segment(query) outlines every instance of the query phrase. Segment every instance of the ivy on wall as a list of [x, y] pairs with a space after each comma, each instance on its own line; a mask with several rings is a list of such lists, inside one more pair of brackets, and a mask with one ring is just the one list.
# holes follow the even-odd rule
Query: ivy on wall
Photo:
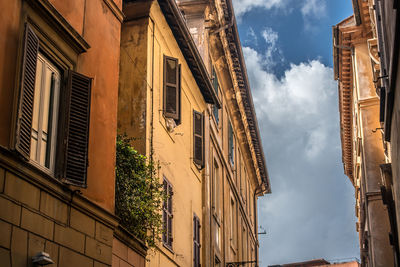
[[136, 151], [130, 144], [133, 139], [129, 138], [125, 135], [117, 135], [116, 156], [116, 215], [120, 217], [120, 224], [135, 236], [145, 242], [150, 247], [154, 247], [156, 243], [159, 239], [163, 230], [162, 219], [162, 205], [165, 195], [162, 189], [162, 184], [159, 183], [157, 174], [158, 168], [155, 163]]

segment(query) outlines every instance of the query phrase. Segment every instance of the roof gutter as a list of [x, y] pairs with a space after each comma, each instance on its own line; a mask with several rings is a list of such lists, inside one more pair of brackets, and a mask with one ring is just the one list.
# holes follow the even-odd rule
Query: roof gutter
[[213, 104], [218, 108], [221, 108], [221, 104], [214, 90], [207, 70], [189, 31], [184, 18], [177, 5], [176, 0], [158, 0], [159, 4], [181, 50], [186, 59], [188, 65], [192, 72], [204, 98], [206, 103]]
[[254, 128], [256, 141], [256, 145], [253, 141], [253, 146], [258, 146], [259, 154], [259, 159], [257, 160], [257, 164], [260, 172], [261, 178], [265, 186], [265, 189], [263, 193], [271, 193], [270, 181], [268, 171], [266, 167], [266, 162], [261, 140], [260, 137], [260, 133], [257, 119], [253, 101], [248, 78], [247, 71], [244, 59], [237, 27], [236, 22], [235, 16], [233, 11], [233, 7], [232, 0], [226, 0], [227, 5], [230, 10], [232, 18], [232, 31], [234, 35], [236, 46], [236, 48], [238, 51], [239, 60], [243, 74], [245, 85], [247, 89], [246, 92], [247, 92], [248, 108], [250, 108], [253, 119]]

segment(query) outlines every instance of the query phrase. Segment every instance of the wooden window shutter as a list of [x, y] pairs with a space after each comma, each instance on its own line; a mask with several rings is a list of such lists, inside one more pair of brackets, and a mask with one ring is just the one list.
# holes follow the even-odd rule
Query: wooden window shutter
[[17, 121], [16, 140], [15, 148], [24, 158], [29, 159], [30, 155], [32, 125], [33, 107], [35, 84], [37, 58], [39, 46], [39, 40], [32, 29], [29, 24], [25, 24], [25, 30], [23, 52], [23, 56], [21, 80], [21, 86], [19, 104]]
[[215, 69], [213, 66], [212, 71], [213, 87], [217, 95], [218, 95], [218, 90], [219, 84], [217, 75], [215, 71]]
[[204, 166], [204, 116], [201, 112], [193, 111], [193, 146], [194, 144], [193, 151], [193, 156], [194, 162], [198, 165], [202, 167]]
[[178, 63], [178, 59], [170, 57], [164, 56], [164, 65], [163, 86], [163, 90], [164, 94], [163, 99], [163, 112], [165, 117], [174, 119], [179, 125], [180, 122], [180, 96], [181, 92], [180, 87], [181, 81], [180, 83], [181, 77], [181, 67]]
[[196, 267], [200, 267], [200, 223], [199, 218], [195, 215], [194, 214], [193, 221], [193, 266]]
[[82, 187], [86, 187], [87, 174], [88, 158], [89, 125], [90, 115], [91, 87], [92, 79], [74, 71], [70, 71], [69, 76], [68, 87], [66, 91], [66, 122], [64, 131], [66, 136], [64, 137], [65, 149], [65, 161], [63, 177], [67, 183]]
[[229, 122], [228, 128], [229, 126], [228, 133], [228, 143], [229, 141], [228, 147], [229, 151], [228, 152], [229, 159], [232, 164], [234, 164], [234, 152], [233, 135], [233, 130], [231, 122]]

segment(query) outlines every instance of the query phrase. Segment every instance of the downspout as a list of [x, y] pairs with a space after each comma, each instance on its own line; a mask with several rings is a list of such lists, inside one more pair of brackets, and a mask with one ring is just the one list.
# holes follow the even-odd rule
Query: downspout
[[150, 128], [150, 158], [151, 162], [153, 162], [154, 146], [153, 142], [154, 134], [154, 85], [154, 58], [155, 38], [155, 23], [153, 19], [152, 19], [150, 15], [149, 18], [152, 24], [152, 68], [151, 87], [151, 109]]
[[259, 194], [264, 192], [264, 190], [262, 188], [262, 184], [260, 184], [256, 189], [254, 192], [253, 199], [254, 218], [254, 232], [256, 236], [257, 244], [256, 243], [257, 248], [255, 250], [255, 254], [256, 266], [254, 267], [259, 267], [258, 262], [259, 264], [258, 253], [259, 248], [258, 229], [257, 230], [258, 222], [258, 217], [256, 197]]

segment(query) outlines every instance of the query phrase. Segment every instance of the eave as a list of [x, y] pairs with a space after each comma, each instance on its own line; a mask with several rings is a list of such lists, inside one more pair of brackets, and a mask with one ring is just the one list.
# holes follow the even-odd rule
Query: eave
[[243, 111], [242, 119], [245, 118], [246, 122], [244, 124], [249, 134], [247, 136], [248, 142], [254, 153], [253, 158], [258, 173], [263, 184], [262, 185], [263, 188], [262, 193], [271, 193], [271, 187], [264, 154], [257, 120], [253, 101], [248, 78], [247, 72], [242, 50], [235, 17], [231, 0], [223, 0], [221, 4], [223, 11], [222, 25], [223, 35], [227, 38], [229, 54], [230, 55], [233, 67], [234, 79], [236, 79], [236, 86], [239, 92], [235, 92], [235, 94], [239, 93], [241, 98], [241, 103], [237, 104], [242, 106], [241, 112]]
[[[354, 16], [351, 16], [333, 27], [334, 77], [338, 82], [339, 111], [340, 115], [340, 131], [342, 151], [342, 160], [344, 167], [344, 172], [349, 178], [354, 186], [353, 166], [353, 119], [353, 108], [352, 104], [353, 100], [352, 94], [353, 90], [352, 56], [351, 33], [355, 23]], [[349, 32], [346, 31], [347, 28]]]
[[[186, 25], [186, 23], [174, 0], [157, 0], [158, 3], [182, 53], [197, 84], [206, 103], [215, 105], [217, 108], [221, 108], [221, 104], [215, 93], [207, 70], [200, 55], [189, 31]], [[124, 0], [124, 5], [133, 5], [129, 8], [124, 8], [125, 15], [127, 20], [140, 18], [148, 16], [152, 3], [156, 0]]]
[[159, 0], [158, 2], [165, 17], [184, 56], [188, 65], [191, 70], [196, 81], [204, 98], [206, 103], [217, 105], [217, 108], [221, 108], [221, 104], [214, 90], [207, 70], [189, 31], [183, 16], [174, 0]]

